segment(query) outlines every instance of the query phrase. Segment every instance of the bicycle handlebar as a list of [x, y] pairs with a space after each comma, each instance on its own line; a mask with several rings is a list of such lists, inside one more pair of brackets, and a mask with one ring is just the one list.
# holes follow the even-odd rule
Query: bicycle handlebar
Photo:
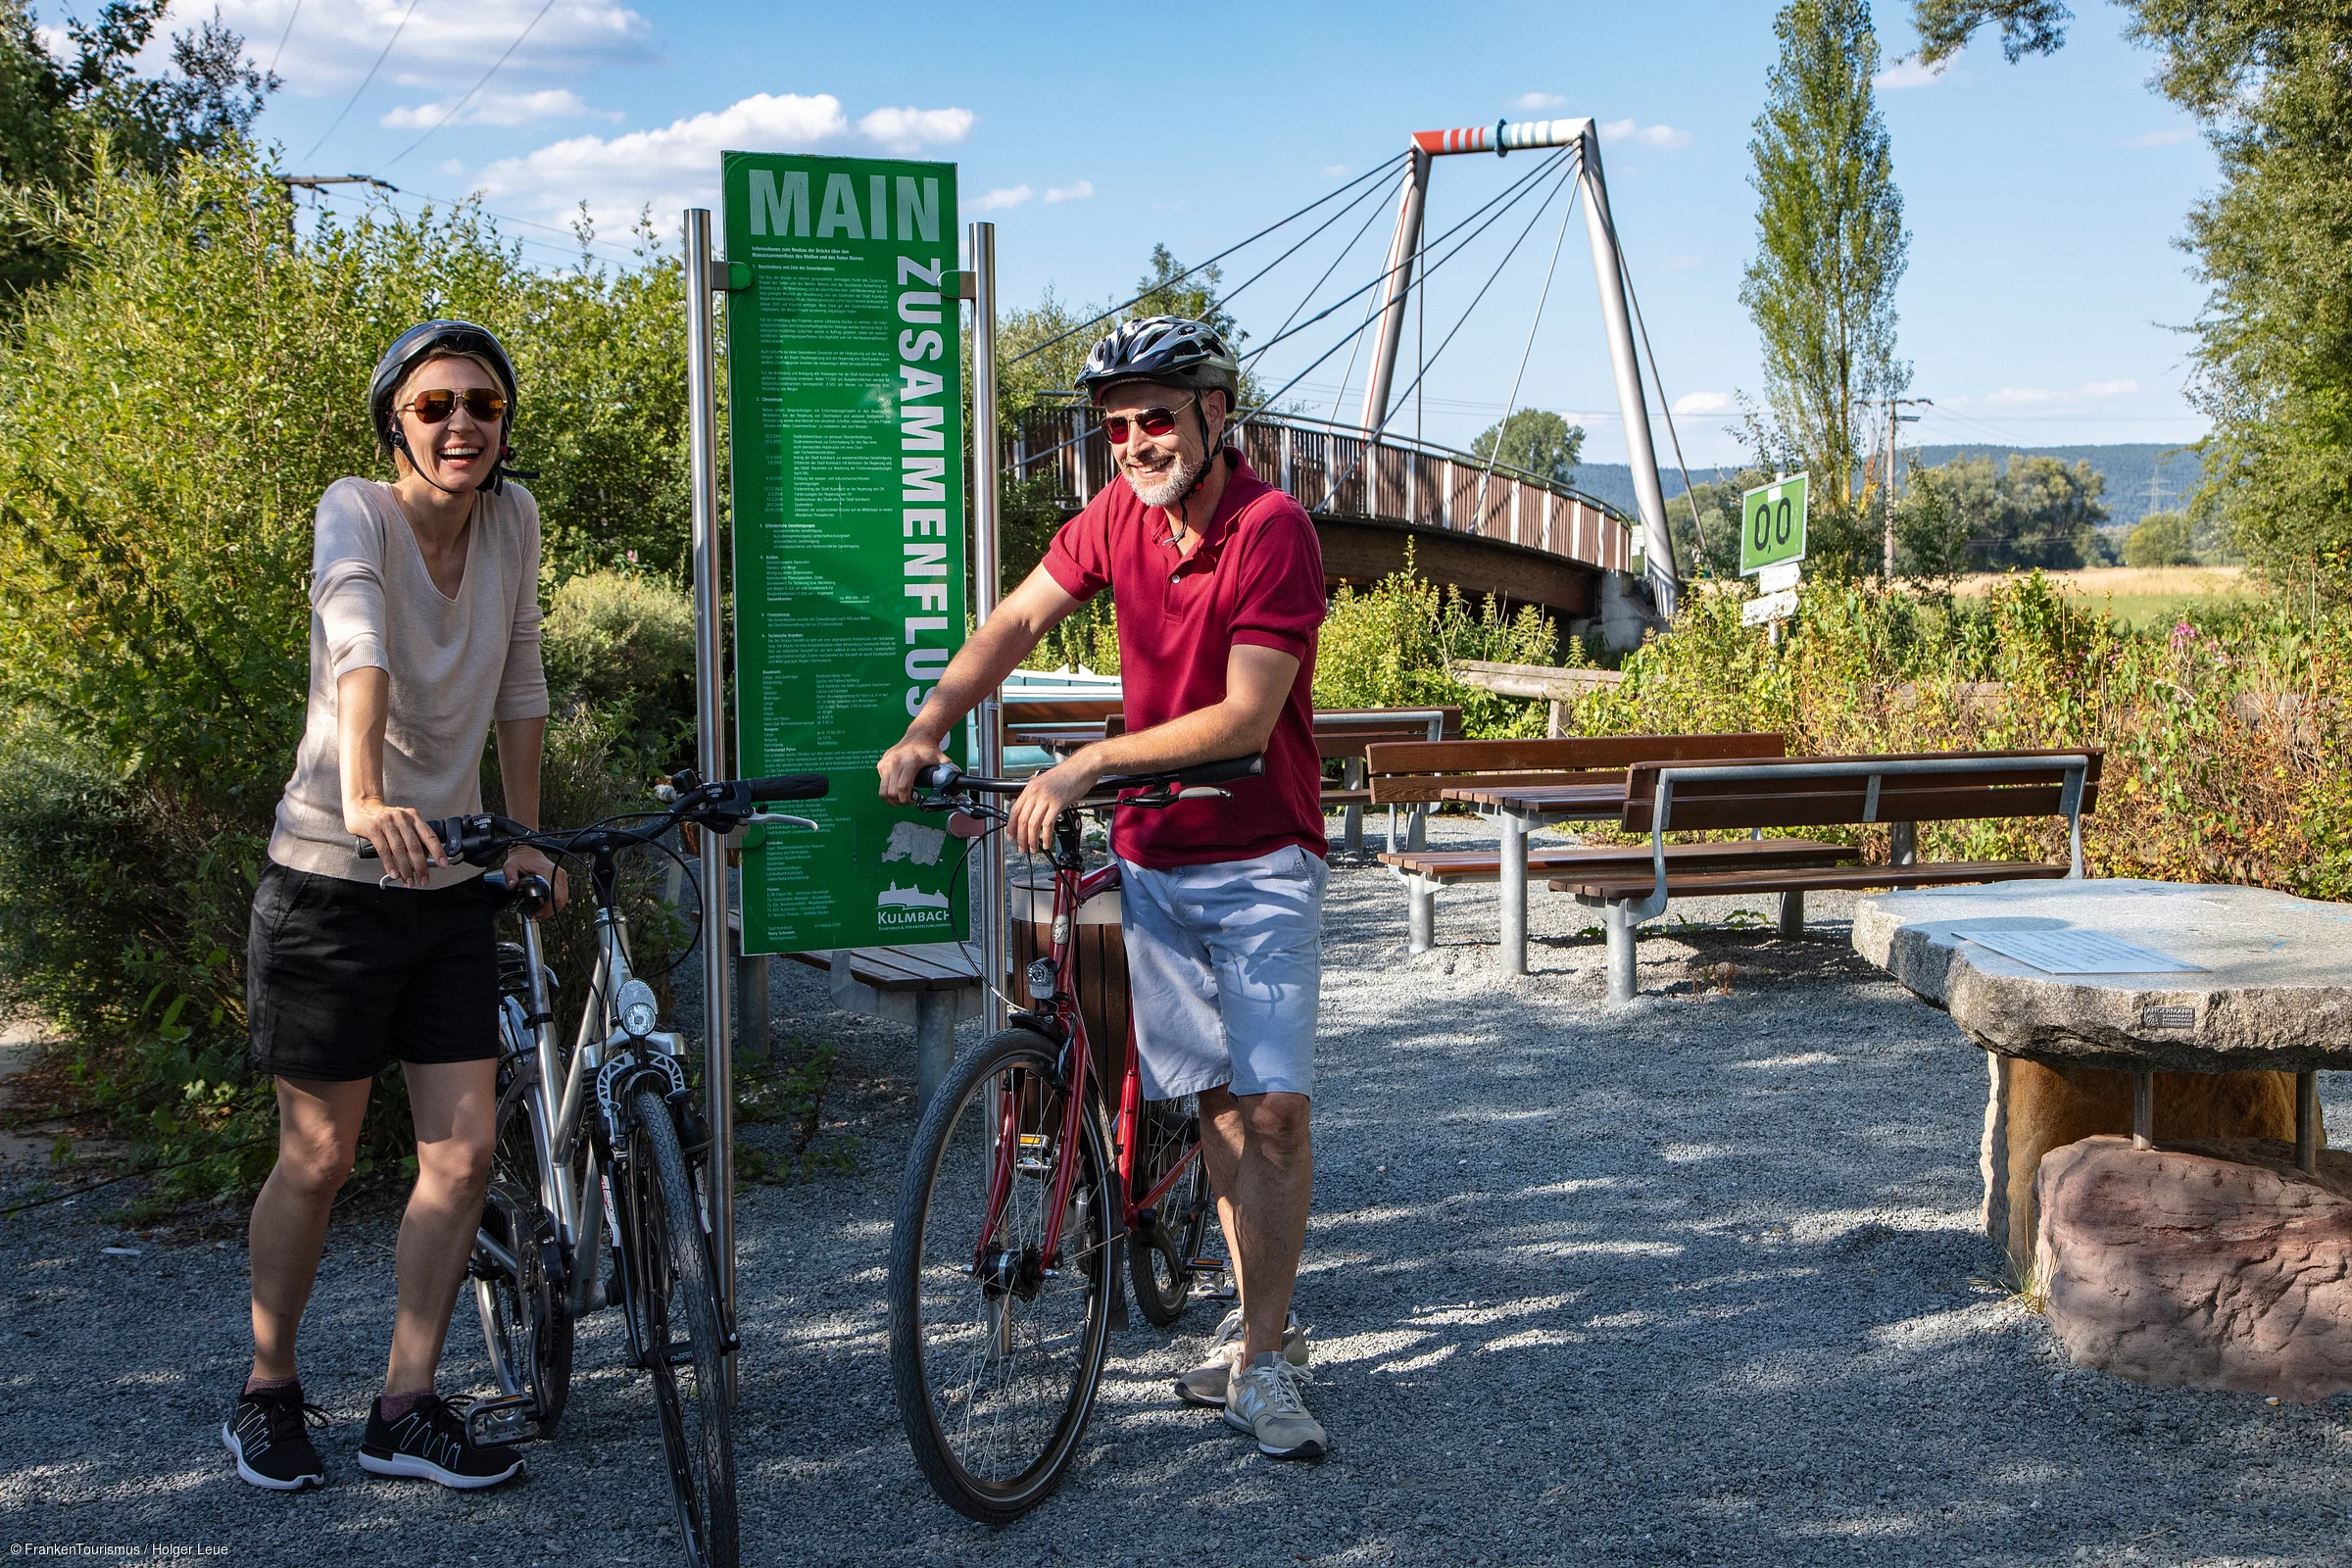
[[[485, 812], [426, 822], [427, 831], [439, 841], [448, 860], [483, 865], [510, 849], [528, 846], [563, 854], [592, 854], [652, 842], [680, 822], [690, 821], [724, 835], [760, 813], [755, 808], [768, 802], [817, 799], [827, 795], [829, 780], [822, 774], [791, 774], [706, 784], [692, 783], [692, 773], [681, 772], [667, 786], [680, 790], [673, 804], [643, 827], [597, 826], [573, 830], [534, 830], [511, 819]], [[356, 852], [361, 859], [379, 858], [373, 843], [362, 839]]]
[[789, 774], [764, 777], [745, 781], [749, 800], [754, 803], [821, 799], [828, 793], [829, 781], [823, 774]]
[[[1150, 773], [1105, 775], [1097, 783], [1095, 793], [1162, 789], [1171, 790], [1169, 801], [1149, 804], [1172, 804], [1181, 791], [1264, 775], [1263, 754], [1252, 754], [1243, 757], [1194, 764], [1184, 768]], [[1029, 781], [967, 774], [952, 762], [941, 762], [919, 771], [914, 782], [921, 789], [942, 796], [960, 790], [989, 794], [1018, 794]]]

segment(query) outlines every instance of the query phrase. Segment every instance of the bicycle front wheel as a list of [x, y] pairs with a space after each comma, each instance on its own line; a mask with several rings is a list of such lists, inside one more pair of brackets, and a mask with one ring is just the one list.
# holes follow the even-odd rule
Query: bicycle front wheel
[[[1065, 1138], [1067, 1087], [1058, 1069], [1063, 1050], [1032, 1031], [1013, 1029], [993, 1037], [955, 1065], [918, 1126], [899, 1198], [890, 1263], [892, 1363], [902, 1420], [919, 1466], [944, 1501], [984, 1524], [1005, 1524], [1043, 1501], [1060, 1481], [1092, 1409], [1103, 1362], [1110, 1293], [1119, 1287], [1108, 1245], [1115, 1200], [1099, 1107], [1086, 1105], [1073, 1149]], [[1045, 1247], [1060, 1172], [1074, 1160], [1055, 1256]]]
[[628, 1308], [643, 1364], [653, 1378], [680, 1527], [695, 1568], [737, 1568], [738, 1526], [732, 1455], [733, 1421], [726, 1396], [723, 1322], [707, 1232], [668, 1102], [652, 1089], [640, 1089], [630, 1101], [635, 1126], [629, 1138], [624, 1242], [630, 1253]]

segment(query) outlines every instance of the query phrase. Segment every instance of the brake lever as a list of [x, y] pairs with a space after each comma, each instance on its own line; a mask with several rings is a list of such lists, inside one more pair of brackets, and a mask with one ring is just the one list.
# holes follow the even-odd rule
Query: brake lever
[[1209, 786], [1190, 786], [1176, 793], [1172, 800], [1179, 801], [1210, 798], [1225, 799], [1232, 799], [1230, 792], [1223, 789]]
[[756, 813], [744, 820], [742, 827], [791, 826], [816, 831], [821, 827], [816, 821], [800, 816], [781, 813]]

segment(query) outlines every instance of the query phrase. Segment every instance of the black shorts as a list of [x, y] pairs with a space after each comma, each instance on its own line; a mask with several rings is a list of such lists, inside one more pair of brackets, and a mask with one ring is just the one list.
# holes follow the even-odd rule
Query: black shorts
[[289, 868], [271, 861], [259, 879], [249, 926], [248, 1000], [251, 1061], [260, 1073], [318, 1081], [371, 1079], [391, 1061], [432, 1063], [495, 1058], [501, 1052], [497, 1029], [498, 970], [494, 922], [500, 902], [478, 877], [435, 891], [387, 888]]

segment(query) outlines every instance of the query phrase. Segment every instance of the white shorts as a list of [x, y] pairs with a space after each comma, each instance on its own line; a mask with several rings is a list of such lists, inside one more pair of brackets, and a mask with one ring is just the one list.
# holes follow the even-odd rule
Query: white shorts
[[1329, 868], [1322, 858], [1293, 845], [1255, 858], [1153, 870], [1122, 860], [1122, 920], [1144, 1097], [1162, 1101], [1227, 1084], [1236, 1096], [1279, 1092], [1312, 1095], [1314, 1043], [1319, 996], [1321, 907]]

